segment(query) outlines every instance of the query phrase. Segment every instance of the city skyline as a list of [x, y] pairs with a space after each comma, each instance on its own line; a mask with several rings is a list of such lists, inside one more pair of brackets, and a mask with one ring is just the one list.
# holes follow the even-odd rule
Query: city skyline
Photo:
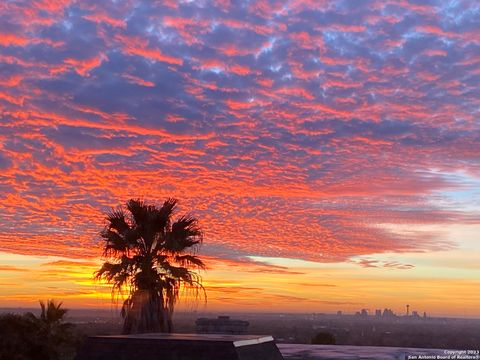
[[[408, 301], [413, 309], [435, 316], [480, 317], [480, 237], [480, 20], [480, 9], [475, 1], [342, 0], [302, 1], [209, 1], [117, 2], [33, 0], [1, 3], [0, 11], [0, 307], [34, 306], [41, 299], [54, 298], [73, 308], [111, 307], [110, 288], [93, 280], [93, 272], [101, 266], [100, 232], [107, 212], [138, 196], [159, 205], [169, 196], [179, 199], [179, 215], [189, 211], [198, 218], [205, 237], [199, 253], [209, 268], [202, 274], [208, 297], [207, 305], [199, 303], [198, 310], [329, 312], [382, 308], [385, 303], [398, 314]], [[180, 303], [180, 310], [193, 308], [192, 302]]]

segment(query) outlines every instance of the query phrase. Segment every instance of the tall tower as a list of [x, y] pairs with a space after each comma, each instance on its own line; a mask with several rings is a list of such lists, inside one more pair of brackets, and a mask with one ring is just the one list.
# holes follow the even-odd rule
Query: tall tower
[[408, 303], [406, 306], [407, 312], [407, 316], [409, 316], [409, 309], [410, 305]]

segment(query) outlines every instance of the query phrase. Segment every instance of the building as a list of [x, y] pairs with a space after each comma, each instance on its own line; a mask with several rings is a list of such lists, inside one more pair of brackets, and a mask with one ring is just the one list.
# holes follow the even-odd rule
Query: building
[[383, 318], [393, 318], [397, 316], [395, 314], [391, 309], [385, 308], [382, 315]]
[[248, 321], [238, 320], [233, 320], [228, 316], [219, 316], [215, 319], [207, 318], [200, 318], [196, 320], [196, 333], [201, 334], [234, 334], [236, 335], [247, 334], [249, 323]]

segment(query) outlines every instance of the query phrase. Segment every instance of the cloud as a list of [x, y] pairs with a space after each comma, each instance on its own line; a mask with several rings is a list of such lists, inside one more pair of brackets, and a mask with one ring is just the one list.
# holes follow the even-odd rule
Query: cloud
[[[169, 195], [180, 198], [183, 211], [191, 211], [200, 218], [206, 236], [204, 254], [256, 272], [292, 273], [289, 269], [268, 267], [249, 261], [248, 256], [274, 256], [329, 262], [386, 252], [424, 251], [454, 248], [437, 233], [393, 232], [382, 224], [459, 224], [475, 222], [476, 214], [467, 214], [461, 207], [451, 208], [437, 198], [440, 192], [470, 191], [472, 185], [454, 174], [464, 172], [477, 179], [480, 173], [478, 152], [479, 66], [478, 8], [459, 4], [422, 4], [406, 1], [363, 1], [354, 6], [347, 1], [319, 1], [235, 2], [106, 2], [34, 1], [0, 6], [0, 102], [0, 192], [2, 217], [0, 249], [13, 253], [95, 258], [100, 254], [98, 233], [104, 224], [104, 213], [131, 197], [142, 196], [160, 202]], [[359, 265], [404, 268], [410, 264], [364, 262]]]
[[5, 265], [1, 265], [0, 268], [0, 272], [25, 272], [30, 270], [26, 268], [22, 268], [14, 266]]
[[53, 267], [76, 268], [87, 267], [96, 267], [99, 265], [98, 264], [94, 262], [82, 261], [60, 260], [44, 263], [43, 262], [42, 266]]
[[357, 261], [351, 261], [361, 266], [367, 268], [378, 268], [380, 267], [394, 269], [411, 269], [415, 267], [414, 265], [410, 264], [406, 264], [400, 263], [396, 261], [381, 261], [370, 259], [362, 258], [364, 259], [360, 259]]

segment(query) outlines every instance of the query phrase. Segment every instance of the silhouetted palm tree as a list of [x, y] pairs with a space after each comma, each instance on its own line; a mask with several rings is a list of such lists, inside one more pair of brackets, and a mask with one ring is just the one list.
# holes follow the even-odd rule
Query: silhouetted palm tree
[[122, 313], [124, 320], [123, 333], [173, 332], [172, 316], [181, 288], [193, 291], [194, 296], [205, 295], [200, 276], [193, 269], [204, 269], [204, 263], [194, 254], [202, 240], [202, 233], [198, 225], [197, 219], [189, 215], [184, 215], [173, 221], [173, 217], [178, 201], [174, 199], [167, 199], [160, 208], [140, 200], [131, 198], [126, 205], [126, 209], [114, 210], [107, 215], [107, 225], [101, 233], [104, 242], [104, 256], [107, 260], [96, 274], [96, 279], [102, 279], [113, 285], [113, 294], [118, 294], [127, 288], [128, 298], [123, 302]]
[[40, 320], [47, 326], [50, 328], [62, 322], [65, 315], [69, 310], [62, 308], [62, 302], [56, 304], [54, 300], [48, 300], [46, 304], [42, 301], [39, 301], [41, 308]]
[[[12, 324], [17, 324], [17, 331], [14, 327], [10, 330], [8, 335], [1, 336], [10, 347], [16, 343], [11, 341], [20, 335], [23, 337], [28, 333], [28, 341], [24, 341], [23, 346], [15, 351], [18, 359], [27, 358], [42, 360], [46, 359], [51, 360], [55, 360], [60, 358], [66, 349], [73, 344], [74, 339], [71, 330], [73, 325], [69, 323], [64, 322], [64, 317], [68, 310], [63, 308], [61, 303], [56, 303], [52, 300], [48, 300], [47, 303], [40, 301], [41, 313], [39, 317], [30, 312], [16, 318], [10, 317], [7, 327]], [[14, 359], [12, 353], [8, 359]], [[23, 329], [18, 330], [18, 326], [23, 326]]]
[[40, 301], [41, 311], [40, 317], [37, 320], [39, 327], [39, 332], [50, 355], [50, 359], [57, 359], [59, 356], [59, 346], [63, 344], [71, 342], [72, 338], [70, 331], [72, 324], [64, 322], [64, 317], [69, 310], [62, 308], [62, 302], [57, 304], [54, 300], [48, 300], [47, 303]]

